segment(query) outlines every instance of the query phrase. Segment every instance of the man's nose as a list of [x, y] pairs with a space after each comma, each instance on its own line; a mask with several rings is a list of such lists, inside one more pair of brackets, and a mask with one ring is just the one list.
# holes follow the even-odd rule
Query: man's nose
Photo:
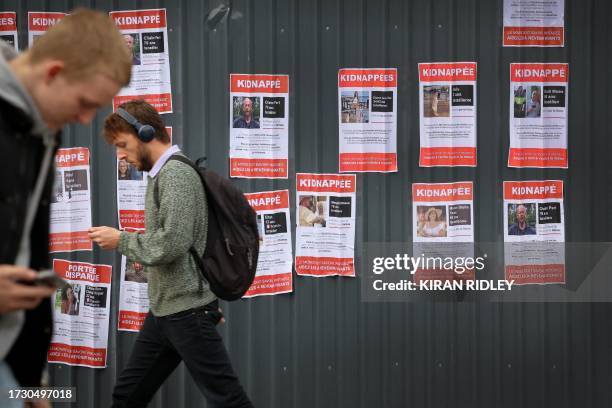
[[77, 122], [84, 125], [91, 123], [91, 122], [95, 116], [96, 111], [94, 110], [88, 110], [82, 112], [78, 114], [77, 118]]

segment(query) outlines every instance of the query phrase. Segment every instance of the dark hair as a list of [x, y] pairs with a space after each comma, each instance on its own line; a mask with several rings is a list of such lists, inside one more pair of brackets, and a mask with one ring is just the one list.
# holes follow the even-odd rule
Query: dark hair
[[68, 289], [70, 289], [74, 296], [74, 289], [71, 285], [67, 285], [63, 287], [61, 291], [61, 299], [63, 300], [67, 300], [67, 293]]
[[[141, 124], [152, 126], [155, 130], [155, 134], [154, 138], [163, 143], [170, 143], [170, 138], [166, 130], [165, 125], [161, 117], [154, 107], [143, 100], [131, 100], [118, 106], [125, 110], [137, 119]], [[137, 130], [125, 120], [115, 113], [111, 113], [106, 118], [104, 122], [103, 135], [107, 142], [112, 143], [118, 133], [130, 133], [137, 137]]]

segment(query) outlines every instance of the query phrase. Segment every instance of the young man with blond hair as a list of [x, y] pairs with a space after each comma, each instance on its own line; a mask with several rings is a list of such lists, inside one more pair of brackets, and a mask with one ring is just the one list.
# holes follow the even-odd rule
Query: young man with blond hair
[[[51, 310], [49, 298], [54, 292], [53, 288], [36, 287], [29, 285], [36, 277], [36, 270], [50, 268], [48, 252], [49, 204], [54, 178], [54, 154], [59, 144], [59, 131], [69, 123], [89, 124], [98, 109], [109, 104], [120, 89], [129, 83], [131, 72], [131, 58], [120, 33], [107, 13], [84, 9], [80, 9], [67, 16], [51, 28], [33, 44], [31, 48], [18, 55], [0, 40], [0, 162], [13, 172], [0, 179], [0, 389], [4, 391], [10, 387], [19, 386], [39, 386], [51, 335]], [[7, 408], [18, 402], [0, 394], [0, 406]]]

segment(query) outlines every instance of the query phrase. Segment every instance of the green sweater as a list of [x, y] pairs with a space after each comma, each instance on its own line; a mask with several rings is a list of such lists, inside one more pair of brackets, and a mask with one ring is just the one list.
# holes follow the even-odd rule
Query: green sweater
[[[208, 304], [216, 299], [207, 282], [202, 280], [198, 268], [188, 250], [193, 245], [200, 255], [205, 251], [208, 217], [205, 194], [198, 174], [187, 165], [172, 159], [165, 164], [155, 178], [149, 177], [145, 202], [145, 233], [121, 232], [118, 250], [129, 259], [143, 264], [148, 277], [148, 291], [151, 312], [156, 316], [164, 316]], [[154, 199], [153, 189], [156, 179], [158, 184], [159, 202], [159, 210]]]

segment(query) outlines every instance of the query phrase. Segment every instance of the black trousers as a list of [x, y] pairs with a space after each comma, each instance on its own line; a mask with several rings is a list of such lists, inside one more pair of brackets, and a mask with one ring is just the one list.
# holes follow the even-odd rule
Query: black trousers
[[221, 316], [218, 310], [218, 300], [208, 305], [162, 317], [156, 317], [149, 313], [136, 341], [128, 363], [119, 376], [113, 392], [113, 407], [146, 407], [164, 381], [174, 370], [182, 360], [211, 407], [234, 408], [253, 407], [234, 372], [222, 339], [216, 330], [216, 326]]

